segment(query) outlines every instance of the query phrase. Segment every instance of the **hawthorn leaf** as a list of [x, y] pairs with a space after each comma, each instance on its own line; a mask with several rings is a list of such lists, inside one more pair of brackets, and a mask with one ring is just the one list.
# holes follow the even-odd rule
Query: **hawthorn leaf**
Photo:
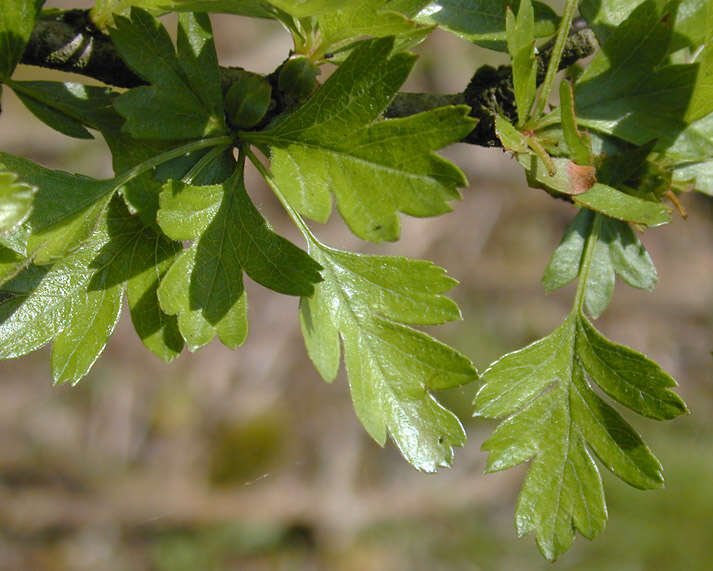
[[160, 15], [167, 11], [184, 12], [226, 13], [251, 17], [271, 19], [276, 17], [275, 10], [267, 1], [259, 0], [96, 0], [92, 13], [92, 19], [99, 27], [104, 28], [114, 24], [114, 15], [128, 16], [132, 7], [141, 8], [154, 15]]
[[130, 67], [152, 85], [133, 88], [116, 99], [115, 107], [126, 120], [124, 129], [134, 137], [154, 139], [183, 139], [203, 137], [227, 132], [224, 118], [219, 69], [209, 19], [205, 14], [180, 13], [176, 52], [165, 28], [145, 10], [133, 7], [130, 20], [122, 16], [115, 16], [116, 28], [111, 31], [111, 36], [120, 54]]
[[[180, 332], [192, 352], [209, 342], [217, 335], [223, 344], [232, 349], [236, 348], [244, 342], [247, 336], [247, 300], [240, 274], [240, 281], [231, 283], [226, 296], [232, 303], [224, 309], [220, 317], [209, 321], [204, 315], [202, 306], [196, 306], [191, 299], [191, 280], [196, 264], [196, 244], [182, 252], [167, 271], [160, 283], [157, 293], [161, 309], [169, 315], [176, 315]], [[201, 300], [206, 305], [211, 300]]]
[[506, 34], [508, 51], [511, 57], [515, 100], [518, 114], [518, 126], [523, 125], [527, 119], [535, 97], [536, 89], [536, 83], [537, 65], [535, 57], [535, 28], [534, 9], [530, 0], [522, 0], [516, 17], [508, 6], [506, 10]]
[[613, 296], [616, 275], [608, 246], [601, 237], [601, 229], [598, 237], [593, 237], [596, 241], [592, 250], [584, 295], [584, 304], [588, 314], [594, 318], [598, 318], [608, 306]]
[[658, 279], [657, 272], [652, 259], [640, 240], [634, 233], [629, 224], [605, 216], [602, 220], [602, 226], [600, 231], [601, 241], [607, 244], [614, 271], [628, 284], [632, 287], [649, 291], [653, 290]]
[[0, 289], [2, 289], [2, 285], [23, 269], [23, 266], [27, 264], [27, 260], [25, 256], [8, 247], [4, 245], [0, 245]]
[[3, 3], [3, 7], [0, 11], [0, 53], [0, 84], [10, 77], [21, 58], [34, 27], [36, 16], [45, 0], [13, 0]]
[[498, 114], [495, 118], [495, 128], [496, 134], [505, 149], [518, 153], [525, 153], [529, 154], [531, 152], [524, 135], [519, 131], [506, 119], [502, 115]]
[[673, 177], [674, 180], [681, 183], [691, 182], [697, 191], [713, 196], [713, 160], [710, 161], [685, 164], [675, 169]]
[[689, 64], [660, 65], [671, 42], [673, 13], [677, 7], [676, 2], [658, 7], [655, 0], [647, 0], [636, 8], [607, 39], [598, 53], [577, 82], [576, 94], [578, 121], [582, 125], [611, 134], [638, 145], [661, 137], [658, 149], [665, 150], [687, 124], [712, 111], [710, 75], [713, 64], [710, 50], [706, 50], [703, 61]]
[[472, 130], [474, 121], [468, 117], [468, 106], [443, 107], [401, 119], [377, 120], [406, 78], [413, 64], [414, 56], [403, 53], [392, 55], [393, 37], [364, 41], [328, 80], [298, 109], [265, 131], [240, 133], [246, 140], [271, 147], [271, 169], [277, 184], [291, 205], [302, 214], [324, 223], [331, 213], [331, 192], [335, 194], [340, 213], [354, 233], [361, 238], [374, 241], [395, 240], [399, 235], [398, 211], [414, 216], [434, 216], [451, 210], [447, 201], [459, 198], [457, 187], [466, 185], [465, 177], [458, 168], [433, 153], [437, 149], [459, 140]]
[[82, 243], [94, 230], [111, 197], [115, 187], [114, 180], [97, 180], [82, 176], [46, 169], [30, 161], [4, 153], [0, 153], [0, 163], [7, 169], [17, 174], [24, 183], [37, 188], [32, 212], [24, 223], [29, 233], [27, 240], [27, 255], [32, 255], [36, 264], [46, 264], [62, 257]]
[[340, 359], [340, 338], [344, 348], [344, 358], [355, 411], [368, 433], [382, 446], [390, 435], [406, 459], [419, 470], [432, 471], [452, 463], [453, 446], [461, 446], [466, 438], [463, 428], [455, 415], [440, 405], [430, 391], [458, 386], [476, 380], [477, 373], [468, 359], [454, 350], [406, 324], [436, 324], [461, 318], [457, 305], [442, 295], [456, 283], [440, 268], [428, 262], [388, 256], [368, 256], [332, 249], [314, 241], [309, 253], [323, 266], [323, 281], [317, 284], [313, 296], [303, 298], [300, 307], [300, 321], [308, 353], [325, 380], [330, 381], [336, 376]]
[[[507, 7], [517, 8], [520, 3], [501, 0], [437, 0], [430, 3], [413, 18], [418, 22], [427, 25], [436, 25], [465, 39], [487, 48], [506, 51], [506, 11]], [[534, 9], [535, 27], [536, 38], [550, 37], [556, 33], [559, 19], [554, 10], [544, 3], [535, 1], [532, 5]]]
[[[619, 25], [629, 17], [633, 11], [646, 0], [635, 0], [624, 2], [617, 0], [581, 0], [579, 7], [580, 13], [587, 21], [595, 33], [601, 44], [605, 43]], [[675, 51], [685, 46], [696, 47], [702, 45], [706, 39], [706, 34], [708, 30], [706, 20], [706, 7], [708, 0], [682, 0], [677, 2], [675, 20], [673, 24], [673, 36], [669, 51]], [[669, 0], [657, 0], [655, 6], [660, 10], [667, 4]]]
[[586, 242], [591, 230], [594, 213], [587, 209], [582, 209], [568, 226], [560, 243], [556, 249], [542, 277], [542, 281], [546, 292], [549, 293], [570, 283], [579, 275], [581, 260]]
[[538, 546], [548, 559], [554, 560], [571, 546], [576, 531], [590, 539], [604, 529], [607, 516], [602, 483], [593, 455], [614, 474], [634, 487], [645, 489], [662, 487], [663, 481], [660, 464], [632, 427], [591, 388], [594, 383], [618, 403], [651, 418], [672, 418], [687, 411], [685, 405], [669, 388], [675, 386], [675, 381], [644, 355], [604, 339], [581, 312], [575, 310], [552, 334], [524, 348], [506, 355], [491, 365], [482, 375], [483, 384], [474, 401], [475, 415], [503, 420], [483, 446], [489, 452], [487, 472], [498, 471], [529, 461], [530, 465], [519, 499], [515, 517], [518, 534], [535, 533]]
[[[328, 11], [318, 17], [319, 27], [322, 39], [321, 49], [332, 51], [366, 36], [374, 37], [423, 35], [422, 39], [431, 30], [418, 24], [408, 17], [419, 11], [427, 2], [410, 0], [398, 2], [386, 0], [363, 0], [343, 3], [343, 6]], [[420, 33], [425, 30], [425, 34]]]
[[193, 351], [208, 342], [217, 334], [223, 343], [232, 348], [239, 346], [247, 334], [246, 299], [242, 279], [243, 270], [255, 281], [273, 290], [290, 295], [311, 295], [314, 291], [314, 284], [320, 280], [320, 266], [302, 250], [272, 231], [250, 200], [244, 189], [242, 164], [233, 176], [221, 185], [193, 186], [171, 179], [162, 188], [157, 219], [166, 236], [176, 240], [195, 240], [194, 244], [182, 253], [166, 273], [158, 290], [161, 307], [169, 314], [178, 315], [179, 329]]
[[579, 165], [592, 165], [592, 159], [591, 144], [588, 140], [587, 136], [579, 131], [577, 125], [576, 112], [574, 108], [573, 91], [570, 83], [563, 80], [560, 84], [560, 110], [562, 125], [563, 135], [573, 162]]
[[[89, 282], [97, 271], [91, 264], [108, 240], [106, 228], [99, 227], [82, 248], [49, 266], [29, 266], [8, 282], [2, 285], [2, 290], [12, 296], [0, 306], [0, 358], [4, 359], [22, 356], [43, 346], [69, 326], [73, 319], [80, 321], [97, 308], [96, 299], [88, 295]], [[93, 364], [96, 357], [85, 355]], [[98, 323], [100, 331], [105, 322]]]
[[596, 240], [588, 263], [587, 280], [584, 296], [585, 307], [590, 315], [596, 318], [606, 309], [612, 297], [617, 273], [627, 283], [633, 287], [650, 291], [654, 288], [658, 278], [652, 259], [638, 238], [627, 223], [597, 214], [587, 209], [582, 209], [566, 229], [563, 239], [555, 251], [546, 269], [542, 279], [545, 289], [548, 293], [566, 285], [579, 276], [584, 260], [585, 248], [589, 240]]
[[107, 287], [100, 281], [99, 286], [94, 289], [80, 289], [68, 302], [64, 311], [64, 322], [61, 330], [54, 338], [51, 359], [52, 372], [55, 383], [67, 383], [75, 384], [87, 374], [104, 349], [119, 319], [124, 285], [118, 284]]
[[652, 227], [668, 223], [671, 219], [668, 209], [662, 204], [635, 197], [600, 183], [596, 183], [588, 190], [581, 194], [573, 195], [573, 199], [576, 203], [616, 219], [637, 223]]
[[0, 163], [0, 235], [9, 232], [22, 223], [29, 217], [33, 206], [33, 200], [37, 190], [36, 187], [27, 184], [23, 182], [18, 182], [16, 173], [4, 170], [2, 163]]
[[183, 340], [180, 335], [175, 316], [169, 316], [160, 309], [156, 292], [161, 278], [181, 251], [181, 244], [170, 239], [144, 224], [140, 216], [130, 214], [125, 205], [119, 200], [115, 200], [111, 207], [106, 223], [109, 240], [91, 264], [98, 271], [89, 284], [89, 291], [108, 289], [119, 284], [126, 284], [128, 302], [133, 324], [139, 337], [146, 347], [163, 360], [170, 361], [179, 354], [183, 346]]

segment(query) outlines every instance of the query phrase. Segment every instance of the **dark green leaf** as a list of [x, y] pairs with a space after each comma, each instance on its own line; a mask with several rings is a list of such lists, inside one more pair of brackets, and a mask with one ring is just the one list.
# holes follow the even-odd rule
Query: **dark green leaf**
[[264, 116], [271, 102], [271, 86], [265, 77], [244, 71], [227, 92], [225, 104], [229, 120], [235, 127], [248, 128], [255, 126]]
[[152, 84], [131, 89], [116, 100], [115, 107], [126, 119], [125, 129], [135, 137], [159, 139], [185, 139], [227, 132], [223, 117], [223, 106], [219, 70], [209, 20], [204, 14], [180, 14], [176, 53], [166, 31], [161, 24], [144, 10], [133, 7], [130, 20], [120, 16], [115, 17], [117, 27], [112, 32], [111, 36], [122, 57], [134, 70]]
[[577, 344], [575, 349], [583, 367], [591, 379], [611, 397], [641, 415], [660, 420], [671, 419], [688, 411], [679, 396], [668, 389], [676, 386], [675, 381], [656, 364], [643, 355], [623, 346], [615, 344], [603, 337], [587, 319], [583, 318], [578, 321]]

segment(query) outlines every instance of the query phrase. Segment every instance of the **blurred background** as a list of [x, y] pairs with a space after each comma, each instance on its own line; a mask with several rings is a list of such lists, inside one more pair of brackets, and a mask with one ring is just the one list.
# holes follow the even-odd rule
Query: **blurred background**
[[[101, 360], [77, 387], [52, 387], [48, 347], [20, 360], [0, 362], [0, 570], [393, 570], [548, 569], [531, 537], [516, 539], [512, 516], [524, 468], [483, 476], [486, 455], [478, 449], [495, 424], [469, 418], [477, 384], [438, 394], [462, 418], [470, 440], [456, 452], [454, 468], [431, 475], [415, 472], [389, 443], [384, 450], [370, 440], [355, 418], [343, 373], [331, 386], [320, 379], [305, 354], [297, 321], [297, 299], [277, 295], [249, 282], [251, 335], [245, 345], [234, 353], [215, 343], [166, 366], [141, 346], [125, 313]], [[610, 338], [646, 353], [676, 378], [693, 414], [666, 424], [626, 415], [658, 455], [665, 468], [666, 489], [650, 492], [635, 491], [604, 472], [610, 519], [607, 530], [592, 543], [578, 536], [572, 549], [555, 564], [562, 569], [672, 570], [713, 568], [710, 518], [713, 511], [713, 400], [711, 369], [713, 301], [713, 203], [708, 197], [685, 195], [681, 200], [691, 216], [642, 235], [656, 263], [661, 281], [653, 293], [635, 291], [619, 281], [612, 305], [596, 324]], [[575, 209], [527, 186], [521, 169], [504, 152], [457, 145], [443, 152], [465, 170], [471, 184], [452, 213], [433, 220], [403, 219], [403, 236], [399, 243], [376, 247], [358, 242], [337, 218], [316, 230], [327, 243], [349, 249], [433, 259], [461, 282], [453, 293], [465, 320], [429, 331], [471, 357], [481, 371], [496, 358], [552, 331], [570, 310], [572, 288], [545, 296], [539, 278]], [[6, 89], [0, 117], [0, 148], [48, 166], [100, 177], [111, 177], [108, 151], [102, 141], [77, 141], [55, 133], [33, 118]], [[228, 16], [213, 17], [221, 63], [269, 73], [288, 55], [290, 36], [275, 24]], [[444, 33], [436, 33], [417, 51], [422, 55], [406, 89], [447, 93], [463, 90], [474, 69], [494, 56]], [[258, 207], [283, 235], [299, 239], [270, 193], [252, 173], [248, 186]], [[21, 66], [19, 79], [65, 79], [69, 76]], [[58, 7], [89, 7], [90, 2], [47, 2]]]

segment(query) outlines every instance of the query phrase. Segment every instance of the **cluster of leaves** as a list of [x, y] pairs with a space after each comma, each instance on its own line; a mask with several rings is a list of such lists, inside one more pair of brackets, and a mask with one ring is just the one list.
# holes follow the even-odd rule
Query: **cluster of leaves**
[[[461, 318], [456, 304], [444, 295], [457, 283], [432, 263], [393, 256], [369, 256], [337, 250], [319, 241], [305, 219], [326, 223], [335, 205], [349, 228], [362, 239], [377, 242], [399, 238], [399, 213], [421, 217], [443, 214], [467, 183], [461, 170], [433, 152], [468, 136], [475, 124], [466, 105], [440, 107], [395, 120], [382, 116], [411, 71], [415, 57], [407, 51], [438, 26], [486, 48], [510, 54], [517, 121], [495, 117], [497, 135], [525, 169], [530, 184], [571, 202], [578, 211], [542, 277], [547, 292], [579, 279], [573, 309], [557, 331], [521, 350], [504, 356], [485, 370], [475, 402], [475, 415], [503, 420], [486, 444], [490, 472], [530, 461], [516, 516], [518, 534], [534, 531], [543, 554], [552, 560], [569, 548], [576, 530], [589, 539], [603, 529], [607, 517], [601, 480], [594, 458], [632, 486], [651, 489], [662, 484], [661, 466], [636, 432], [596, 389], [622, 406], [652, 419], [671, 419], [687, 409], [671, 389], [676, 382], [645, 356], [605, 339], [590, 323], [608, 307], [617, 274], [632, 287], [653, 290], [657, 271], [634, 230], [668, 223], [671, 211], [661, 201], [691, 188], [713, 195], [713, 3], [709, 0], [582, 1], [579, 10], [600, 41], [601, 49], [585, 69], [573, 68], [559, 86], [560, 106], [548, 107], [563, 46], [579, 2], [568, 0], [561, 18], [546, 4], [521, 0], [516, 10], [505, 0], [98, 0], [92, 14], [96, 24], [107, 31], [122, 60], [147, 83], [124, 92], [76, 83], [13, 80], [43, 0], [13, 0], [0, 14], [0, 78], [40, 120], [68, 136], [86, 138], [98, 131], [110, 147], [116, 177], [105, 181], [47, 169], [25, 159], [0, 152], [0, 359], [22, 356], [51, 342], [54, 381], [76, 383], [87, 374], [111, 336], [126, 296], [135, 330], [146, 347], [167, 362], [216, 338], [231, 349], [243, 344], [248, 330], [243, 273], [269, 290], [300, 297], [299, 317], [307, 351], [324, 380], [334, 380], [343, 357], [355, 410], [368, 433], [382, 446], [389, 436], [412, 465], [428, 472], [449, 464], [466, 437], [458, 418], [435, 399], [432, 392], [477, 381], [476, 369], [466, 357], [411, 325], [435, 325]], [[294, 37], [294, 54], [269, 78], [241, 70], [227, 84], [221, 76], [207, 11], [279, 20]], [[260, 172], [304, 237], [306, 251], [277, 234], [251, 201], [243, 181], [248, 160]], [[554, 46], [544, 81], [538, 89], [537, 44], [551, 40]], [[168, 11], [179, 12], [176, 46], [156, 16]], [[321, 86], [315, 78], [327, 60], [339, 67]], [[279, 99], [283, 113], [270, 115]]]

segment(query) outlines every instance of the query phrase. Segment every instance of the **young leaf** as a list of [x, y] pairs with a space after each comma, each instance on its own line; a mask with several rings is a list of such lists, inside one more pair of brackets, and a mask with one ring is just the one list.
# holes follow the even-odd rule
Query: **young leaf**
[[4, 3], [0, 13], [0, 55], [0, 82], [4, 82], [10, 77], [21, 58], [34, 27], [36, 16], [45, 0], [12, 0]]
[[511, 55], [514, 91], [518, 117], [518, 126], [522, 126], [527, 119], [535, 97], [537, 66], [535, 58], [535, 29], [534, 10], [530, 0], [521, 0], [516, 18], [509, 6], [506, 11], [506, 32], [508, 51]]
[[170, 139], [187, 139], [228, 132], [224, 118], [219, 70], [208, 16], [201, 14], [180, 14], [176, 53], [166, 31], [160, 23], [144, 10], [132, 8], [130, 20], [120, 16], [115, 17], [116, 25], [110, 36], [127, 64], [152, 85], [131, 89], [116, 100], [115, 107], [126, 119], [125, 129], [136, 138]]
[[668, 388], [675, 386], [674, 380], [643, 355], [605, 340], [579, 311], [575, 310], [555, 332], [525, 348], [505, 356], [490, 366], [481, 376], [484, 383], [475, 398], [475, 415], [504, 420], [482, 447], [490, 452], [487, 468], [489, 472], [506, 469], [529, 460], [530, 466], [517, 506], [516, 525], [519, 536], [534, 530], [538, 546], [548, 559], [554, 560], [570, 547], [576, 531], [591, 539], [604, 528], [607, 517], [602, 484], [592, 453], [613, 473], [631, 485], [643, 489], [660, 487], [663, 482], [660, 464], [632, 427], [591, 388], [593, 382], [620, 404], [651, 418], [669, 419], [686, 412], [685, 404]]
[[13, 172], [6, 171], [0, 161], [0, 234], [6, 233], [12, 230], [27, 219], [32, 211], [33, 199], [37, 189], [35, 187], [22, 182], [17, 182], [17, 175]]
[[161, 193], [157, 221], [166, 235], [175, 240], [196, 240], [192, 247], [184, 251], [165, 276], [158, 290], [161, 305], [168, 314], [178, 314], [180, 330], [192, 350], [204, 344], [217, 333], [225, 345], [236, 347], [244, 341], [246, 331], [245, 312], [246, 304], [242, 278], [243, 270], [256, 281], [273, 290], [290, 295], [312, 295], [314, 284], [320, 280], [320, 266], [304, 252], [272, 231], [250, 200], [244, 189], [242, 164], [230, 179], [221, 185], [197, 187], [174, 181], [165, 184]]
[[415, 216], [433, 216], [450, 210], [447, 201], [459, 198], [457, 187], [466, 185], [465, 177], [457, 167], [435, 155], [432, 151], [463, 138], [472, 128], [475, 122], [467, 116], [467, 106], [445, 107], [401, 119], [376, 121], [406, 78], [413, 64], [413, 56], [403, 53], [392, 55], [393, 38], [364, 41], [331, 77], [305, 104], [266, 131], [240, 133], [247, 141], [271, 146], [271, 166], [275, 179], [291, 205], [306, 216], [322, 222], [326, 221], [331, 211], [331, 191], [335, 194], [340, 213], [355, 234], [371, 241], [396, 240], [399, 234], [398, 211]]
[[567, 284], [580, 274], [581, 267], [585, 262], [584, 257], [585, 247], [589, 241], [593, 241], [591, 257], [588, 261], [587, 281], [584, 296], [585, 307], [590, 315], [596, 318], [606, 309], [612, 297], [616, 273], [632, 287], [652, 291], [657, 281], [656, 269], [648, 253], [627, 223], [596, 214], [589, 210], [583, 208], [568, 227], [560, 244], [555, 251], [542, 279], [546, 291], [550, 292]]
[[459, 310], [451, 300], [441, 295], [453, 287], [455, 281], [445, 275], [443, 270], [427, 262], [395, 257], [359, 255], [329, 248], [314, 241], [309, 253], [324, 267], [324, 281], [316, 285], [314, 296], [301, 299], [300, 320], [308, 351], [320, 373], [330, 382], [336, 375], [340, 359], [339, 338], [343, 342], [346, 368], [356, 413], [367, 431], [379, 444], [384, 445], [387, 435], [392, 438], [406, 459], [419, 470], [432, 471], [451, 464], [454, 446], [462, 446], [465, 435], [457, 417], [440, 405], [430, 391], [454, 387], [475, 380], [478, 375], [467, 358], [429, 336], [402, 324], [436, 324], [460, 318]]
[[652, 227], [668, 223], [671, 219], [668, 209], [662, 204], [641, 199], [624, 193], [606, 185], [596, 183], [588, 191], [573, 196], [574, 201], [581, 205], [611, 217]]
[[496, 133], [504, 148], [517, 153], [530, 153], [530, 149], [528, 145], [525, 136], [520, 132], [506, 119], [502, 115], [498, 114], [495, 118], [495, 127]]
[[586, 242], [591, 230], [594, 213], [587, 209], [582, 209], [568, 226], [560, 243], [553, 255], [544, 273], [542, 280], [545, 290], [548, 293], [565, 286], [575, 279], [579, 274], [581, 260]]
[[579, 132], [577, 125], [576, 115], [574, 107], [574, 99], [571, 84], [565, 80], [560, 83], [560, 104], [563, 133], [572, 159], [577, 165], [592, 165], [592, 158], [591, 145], [585, 135]]

